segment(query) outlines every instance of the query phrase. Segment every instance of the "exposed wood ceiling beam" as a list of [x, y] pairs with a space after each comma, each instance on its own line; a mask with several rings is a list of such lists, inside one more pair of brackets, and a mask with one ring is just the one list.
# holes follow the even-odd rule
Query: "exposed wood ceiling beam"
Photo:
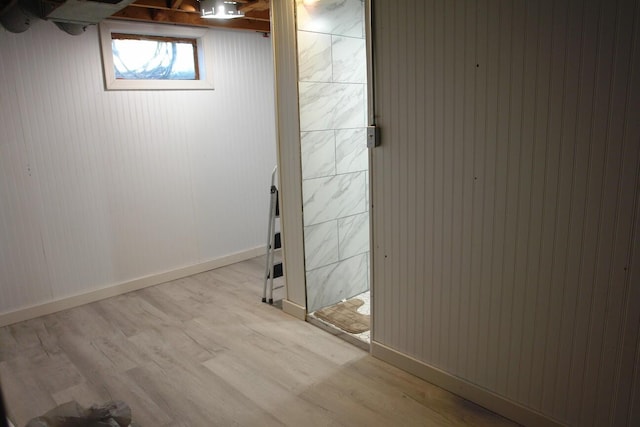
[[245, 13], [245, 17], [227, 20], [209, 19], [203, 19], [200, 14], [198, 0], [138, 0], [111, 16], [113, 18], [127, 20], [160, 23], [168, 23], [204, 27], [215, 27], [263, 32], [270, 32], [269, 0], [235, 0], [242, 4], [239, 8]]
[[269, 11], [270, 7], [270, 0], [255, 0], [250, 2], [244, 2], [244, 4], [238, 8], [246, 13], [252, 11]]

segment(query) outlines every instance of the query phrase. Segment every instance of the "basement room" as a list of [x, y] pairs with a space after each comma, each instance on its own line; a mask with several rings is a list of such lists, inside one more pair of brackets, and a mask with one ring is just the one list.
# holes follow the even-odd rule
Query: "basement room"
[[421, 426], [640, 426], [640, 2], [629, 0], [0, 0], [0, 427]]

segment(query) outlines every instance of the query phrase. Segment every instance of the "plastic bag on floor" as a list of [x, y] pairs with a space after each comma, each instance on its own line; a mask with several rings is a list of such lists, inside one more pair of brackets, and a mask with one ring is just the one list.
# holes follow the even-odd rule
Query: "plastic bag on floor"
[[129, 427], [131, 423], [131, 410], [128, 405], [121, 401], [116, 401], [108, 402], [102, 405], [94, 405], [86, 409], [74, 401], [60, 405], [39, 417], [32, 419], [27, 423], [26, 427]]

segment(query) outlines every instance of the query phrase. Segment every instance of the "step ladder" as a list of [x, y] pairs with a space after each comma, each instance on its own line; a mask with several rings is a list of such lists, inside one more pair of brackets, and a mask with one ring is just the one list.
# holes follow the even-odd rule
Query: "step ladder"
[[262, 302], [273, 304], [273, 278], [283, 277], [283, 266], [282, 262], [274, 264], [275, 252], [282, 247], [281, 232], [276, 230], [276, 219], [280, 218], [278, 198], [279, 191], [275, 184], [277, 168], [277, 165], [272, 172], [270, 192], [270, 200], [267, 243], [266, 262]]

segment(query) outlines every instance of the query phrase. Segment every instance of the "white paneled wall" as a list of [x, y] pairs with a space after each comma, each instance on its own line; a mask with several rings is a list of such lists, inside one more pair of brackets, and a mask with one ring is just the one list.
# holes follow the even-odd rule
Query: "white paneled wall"
[[375, 4], [376, 119], [382, 130], [382, 146], [373, 151], [372, 178], [374, 259], [374, 344], [379, 343], [540, 414], [571, 426], [640, 425], [640, 289], [639, 269], [640, 139], [640, 6], [636, 0], [601, 1], [377, 0]]
[[214, 47], [214, 91], [104, 91], [97, 29], [90, 26], [85, 34], [71, 37], [48, 22], [38, 21], [29, 31], [19, 34], [0, 31], [0, 232], [0, 313], [61, 298], [241, 252], [264, 244], [270, 173], [276, 161], [272, 55], [270, 39], [255, 33], [211, 30], [207, 36]]

